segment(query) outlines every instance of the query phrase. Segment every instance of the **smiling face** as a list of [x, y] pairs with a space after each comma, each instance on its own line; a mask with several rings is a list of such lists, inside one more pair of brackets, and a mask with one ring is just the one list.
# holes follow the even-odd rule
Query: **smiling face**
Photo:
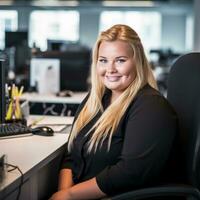
[[112, 91], [112, 95], [117, 96], [118, 96], [134, 81], [136, 73], [135, 72], [135, 63], [133, 57], [133, 51], [130, 45], [126, 42], [118, 40], [114, 41], [104, 41], [100, 44], [98, 53], [97, 68], [97, 72], [101, 80], [105, 86], [106, 87]]

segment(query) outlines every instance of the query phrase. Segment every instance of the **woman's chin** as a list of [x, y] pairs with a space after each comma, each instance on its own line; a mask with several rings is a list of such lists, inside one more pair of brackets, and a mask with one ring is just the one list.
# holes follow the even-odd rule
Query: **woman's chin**
[[119, 88], [119, 86], [112, 84], [109, 84], [105, 85], [108, 89], [113, 90], [118, 90]]

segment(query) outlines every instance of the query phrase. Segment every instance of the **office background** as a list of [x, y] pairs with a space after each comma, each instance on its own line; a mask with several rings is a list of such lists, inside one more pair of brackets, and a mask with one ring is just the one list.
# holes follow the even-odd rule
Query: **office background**
[[[166, 75], [173, 60], [182, 54], [192, 51], [200, 51], [200, 15], [198, 11], [200, 4], [200, 0], [172, 0], [136, 1], [132, 0], [124, 1], [107, 1], [95, 0], [83, 1], [53, 0], [49, 1], [41, 0], [35, 0], [24, 1], [18, 0], [12, 1], [8, 0], [0, 1], [0, 42], [1, 56], [7, 57], [7, 69], [15, 72], [15, 78], [19, 83], [24, 84], [29, 88], [30, 70], [30, 61], [32, 57], [53, 58], [67, 57], [72, 62], [66, 64], [66, 59], [61, 64], [72, 68], [73, 60], [80, 60], [85, 57], [86, 62], [77, 64], [80, 70], [82, 66], [89, 65], [90, 60], [88, 54], [92, 47], [96, 39], [99, 32], [117, 23], [124, 23], [130, 25], [139, 33], [152, 66], [155, 70], [155, 74], [158, 80], [162, 82], [166, 82]], [[11, 31], [23, 32], [27, 35], [27, 44], [23, 44], [24, 48], [13, 49], [9, 42], [15, 37], [20, 40], [20, 37], [26, 37], [21, 35], [8, 35]], [[69, 55], [57, 55], [43, 52], [54, 51], [66, 52], [72, 49], [75, 50], [80, 49], [78, 55], [80, 55], [80, 51], [86, 53], [80, 58], [72, 58], [73, 53]], [[86, 85], [82, 87], [78, 86], [61, 86], [61, 89], [71, 89], [79, 87], [83, 90], [87, 89]], [[82, 71], [86, 78], [89, 68]], [[161, 90], [166, 90], [165, 86], [161, 86]], [[84, 78], [84, 82], [89, 79]], [[74, 77], [75, 71], [71, 77]], [[12, 78], [12, 73], [9, 78]]]
[[[167, 77], [172, 63], [179, 55], [193, 51], [200, 51], [200, 0], [173, 0], [135, 1], [131, 0], [125, 1], [110, 1], [92, 0], [84, 1], [40, 0], [36, 1], [32, 0], [0, 0], [0, 58], [6, 58], [6, 73], [8, 82], [25, 86], [26, 91], [38, 91], [37, 84], [32, 89], [30, 83], [35, 75], [31, 74], [31, 61], [34, 59], [41, 59], [44, 61], [50, 59], [59, 60], [61, 70], [60, 85], [60, 90], [87, 90], [91, 49], [99, 32], [116, 23], [124, 23], [133, 27], [140, 35], [149, 59], [157, 79], [160, 91], [165, 95], [167, 88]], [[67, 129], [66, 134], [55, 134], [54, 137], [40, 137], [38, 136], [17, 138], [13, 140], [0, 140], [0, 152], [7, 155], [9, 163], [19, 166], [24, 176], [14, 170], [15, 177], [12, 173], [8, 173], [3, 186], [0, 191], [0, 199], [4, 199], [8, 200], [15, 199], [20, 194], [20, 199], [24, 199], [39, 200], [46, 199], [56, 190], [59, 167], [60, 160], [65, 149], [69, 129]], [[68, 92], [63, 95], [71, 97], [67, 98], [51, 97], [28, 93], [24, 98], [32, 103], [31, 107], [35, 112], [30, 114], [40, 114], [49, 116], [44, 118], [47, 124], [59, 123], [68, 124], [72, 123], [73, 117], [80, 102], [86, 94], [77, 96]], [[41, 116], [36, 116], [36, 121], [41, 120]], [[41, 79], [46, 85], [47, 80]], [[48, 115], [58, 115], [60, 117], [51, 116]], [[43, 71], [41, 65], [39, 71]], [[21, 184], [24, 178], [24, 185]]]

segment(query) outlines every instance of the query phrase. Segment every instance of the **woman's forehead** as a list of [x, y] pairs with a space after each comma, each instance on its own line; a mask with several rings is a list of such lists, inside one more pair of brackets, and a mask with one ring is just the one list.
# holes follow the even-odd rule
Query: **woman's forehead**
[[131, 46], [128, 42], [119, 40], [115, 40], [117, 41], [102, 41], [100, 45], [98, 50], [99, 54], [99, 56], [117, 55], [119, 55], [124, 56], [122, 55], [128, 56], [132, 56], [133, 54], [133, 50]]

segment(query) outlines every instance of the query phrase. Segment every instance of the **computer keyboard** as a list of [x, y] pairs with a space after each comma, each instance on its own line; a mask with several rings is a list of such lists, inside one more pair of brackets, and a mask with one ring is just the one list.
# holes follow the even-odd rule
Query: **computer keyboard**
[[16, 137], [19, 137], [32, 135], [32, 129], [20, 123], [8, 123], [4, 124], [0, 124], [0, 139]]

